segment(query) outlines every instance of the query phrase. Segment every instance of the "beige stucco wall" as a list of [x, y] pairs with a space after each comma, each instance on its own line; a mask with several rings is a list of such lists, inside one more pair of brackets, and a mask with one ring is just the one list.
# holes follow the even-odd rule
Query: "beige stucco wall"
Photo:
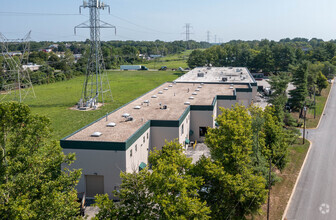
[[200, 137], [199, 134], [199, 127], [213, 127], [214, 121], [213, 115], [213, 111], [194, 111], [194, 110], [190, 112], [191, 119], [190, 120], [190, 129], [194, 132], [192, 136], [190, 136], [190, 139], [194, 141], [202, 142], [204, 141], [204, 137]]
[[[190, 111], [184, 120], [179, 127], [179, 143], [183, 145], [184, 146], [186, 138], [187, 139], [189, 139], [190, 123]], [[182, 131], [182, 125], [183, 127], [183, 134]]]
[[[148, 164], [148, 155], [150, 148], [150, 136], [151, 138], [150, 128], [149, 128], [127, 149], [126, 154], [126, 171], [129, 172], [138, 172], [139, 170], [139, 166], [141, 162]], [[132, 157], [130, 156], [130, 152], [132, 149]], [[137, 150], [134, 149], [137, 144]]]
[[120, 177], [120, 171], [126, 171], [126, 162], [125, 151], [117, 151], [95, 150], [67, 149], [63, 149], [63, 152], [66, 154], [75, 152], [77, 160], [69, 167], [72, 169], [82, 169], [82, 174], [79, 182], [76, 188], [78, 192], [85, 192], [86, 190], [85, 175], [100, 175], [104, 176], [104, 193], [108, 193], [111, 197], [111, 192], [115, 189], [114, 186], [119, 186], [121, 182]]
[[175, 140], [173, 139], [178, 139], [179, 135], [179, 127], [151, 127], [150, 129], [151, 137], [150, 135], [151, 143], [150, 150], [153, 150], [155, 146], [157, 150], [161, 150], [163, 148], [161, 147], [165, 145], [165, 140], [167, 140], [169, 142]]

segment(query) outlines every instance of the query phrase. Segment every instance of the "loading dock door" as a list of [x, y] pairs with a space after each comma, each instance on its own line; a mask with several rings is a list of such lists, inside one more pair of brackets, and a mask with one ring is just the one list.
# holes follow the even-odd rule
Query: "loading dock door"
[[86, 180], [86, 196], [89, 197], [93, 197], [97, 194], [104, 194], [104, 176], [94, 175], [87, 175], [85, 176]]

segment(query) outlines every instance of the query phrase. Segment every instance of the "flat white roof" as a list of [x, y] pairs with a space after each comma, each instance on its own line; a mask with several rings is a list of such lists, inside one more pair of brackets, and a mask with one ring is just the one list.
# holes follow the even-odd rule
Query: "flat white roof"
[[175, 80], [177, 82], [203, 82], [226, 83], [255, 83], [255, 81], [251, 74], [249, 72], [247, 68], [243, 67], [197, 67]]

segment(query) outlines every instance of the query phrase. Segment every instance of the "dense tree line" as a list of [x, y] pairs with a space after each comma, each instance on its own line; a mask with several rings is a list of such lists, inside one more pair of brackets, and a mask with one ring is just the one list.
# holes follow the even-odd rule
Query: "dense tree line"
[[195, 164], [191, 164], [191, 159], [186, 157], [182, 146], [176, 142], [166, 143], [162, 150], [152, 152], [149, 158], [151, 170], [145, 169], [137, 173], [121, 173], [122, 183], [119, 190], [113, 193], [121, 201], [116, 203], [109, 199], [107, 195], [97, 196], [97, 206], [101, 209], [95, 219], [233, 219], [245, 219], [259, 212], [266, 199], [268, 186], [273, 185], [276, 179], [276, 173], [272, 173], [271, 183], [268, 179], [268, 170], [282, 170], [286, 166], [288, 148], [296, 137], [296, 133], [285, 129], [282, 122], [276, 116], [274, 107], [268, 107], [264, 110], [257, 107], [247, 108], [237, 105], [231, 109], [221, 108], [222, 113], [216, 120], [218, 126], [214, 128], [209, 128], [205, 141], [210, 150], [210, 158], [203, 157]]
[[[189, 56], [188, 65], [192, 68], [199, 66], [209, 65], [216, 66], [238, 66], [247, 67], [252, 72], [262, 72], [266, 74], [276, 73], [290, 70], [290, 65], [296, 65], [306, 61], [313, 63], [321, 62], [328, 66], [336, 64], [336, 59], [335, 55], [336, 49], [336, 41], [330, 41], [326, 42], [314, 38], [310, 40], [302, 38], [296, 38], [292, 39], [287, 38], [278, 42], [266, 40], [256, 41], [233, 41], [220, 45], [214, 46], [203, 51], [199, 50], [196, 50]], [[324, 72], [326, 76], [335, 74], [335, 68], [331, 68]]]

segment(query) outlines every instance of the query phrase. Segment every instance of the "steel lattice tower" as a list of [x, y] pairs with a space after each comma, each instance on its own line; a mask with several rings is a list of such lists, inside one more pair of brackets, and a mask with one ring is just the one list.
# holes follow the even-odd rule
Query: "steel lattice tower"
[[[28, 60], [30, 52], [30, 40], [31, 30], [24, 38], [20, 39], [7, 39], [4, 35], [0, 33], [1, 47], [1, 52], [4, 59], [4, 66], [3, 71], [0, 75], [0, 80], [1, 84], [0, 91], [3, 94], [0, 96], [0, 100], [13, 100], [17, 101], [21, 103], [31, 92], [34, 99], [36, 97], [30, 77], [30, 75], [27, 66], [25, 69], [23, 66], [24, 64], [28, 64]], [[20, 45], [20, 51], [17, 55], [10, 51], [9, 45]]]
[[83, 86], [81, 98], [79, 102], [79, 108], [96, 108], [96, 104], [100, 101], [104, 105], [104, 94], [109, 93], [112, 101], [112, 95], [110, 87], [105, 70], [103, 58], [101, 49], [100, 34], [100, 28], [114, 28], [116, 31], [116, 27], [112, 25], [100, 20], [100, 10], [104, 10], [106, 7], [110, 13], [110, 7], [99, 0], [89, 0], [89, 2], [84, 1], [80, 8], [79, 7], [81, 14], [81, 8], [89, 8], [90, 12], [90, 20], [83, 23], [75, 27], [75, 34], [77, 28], [90, 28], [90, 52], [88, 60], [86, 75]]

